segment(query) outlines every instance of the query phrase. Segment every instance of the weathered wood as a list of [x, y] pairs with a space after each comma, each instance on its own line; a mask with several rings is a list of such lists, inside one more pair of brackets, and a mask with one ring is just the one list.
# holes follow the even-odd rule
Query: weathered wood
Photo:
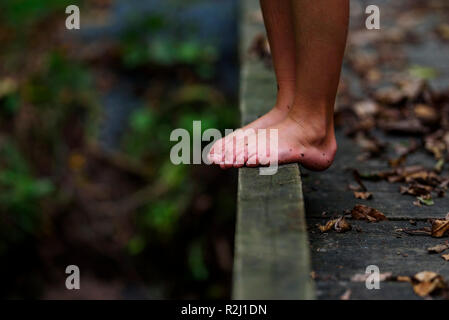
[[[315, 298], [313, 281], [310, 276], [310, 252], [306, 227], [300, 173], [297, 163], [279, 167], [277, 174], [270, 176], [259, 175], [258, 168], [239, 168], [238, 204], [234, 267], [233, 292], [233, 299], [311, 299]], [[246, 0], [242, 2], [241, 47], [241, 108], [242, 124], [248, 123], [264, 113], [274, 104], [276, 87], [273, 71], [266, 68], [262, 62], [249, 57], [247, 52], [255, 35], [264, 32], [262, 22], [254, 20], [253, 15], [259, 9], [257, 0]]]
[[[391, 272], [395, 275], [409, 276], [425, 270], [437, 272], [449, 280], [449, 263], [443, 260], [440, 254], [428, 254], [426, 248], [445, 242], [447, 238], [439, 239], [423, 236], [413, 236], [395, 233], [396, 228], [417, 228], [429, 225], [427, 218], [444, 217], [449, 210], [449, 196], [442, 198], [435, 198], [435, 205], [419, 207], [413, 205], [414, 197], [399, 194], [399, 184], [390, 184], [386, 182], [363, 182], [375, 198], [371, 200], [357, 200], [347, 187], [349, 183], [355, 184], [350, 170], [356, 168], [361, 172], [389, 169], [387, 159], [397, 157], [391, 147], [395, 143], [409, 141], [410, 137], [387, 135], [375, 130], [374, 135], [391, 145], [381, 157], [364, 161], [356, 160], [362, 152], [355, 142], [346, 136], [340, 130], [336, 132], [339, 149], [333, 165], [328, 171], [318, 173], [302, 170], [306, 175], [303, 179], [304, 195], [312, 254], [312, 264], [315, 275], [316, 292], [319, 299], [339, 299], [344, 292], [351, 290], [350, 299], [419, 299], [409, 283], [389, 282], [381, 283], [381, 290], [368, 290], [363, 282], [350, 282], [351, 277], [356, 274], [364, 274], [367, 266], [372, 265], [378, 266], [381, 272]], [[420, 28], [416, 36], [423, 41], [398, 44], [397, 50], [403, 49], [410, 65], [416, 64], [436, 67], [438, 71], [439, 77], [430, 81], [432, 88], [447, 88], [449, 81], [449, 69], [444, 67], [449, 51], [449, 45], [428, 36], [428, 32], [434, 28], [432, 24], [438, 24], [438, 16], [428, 11], [428, 16], [421, 17]], [[362, 232], [354, 230], [342, 234], [334, 232], [323, 234], [316, 228], [317, 223], [324, 224], [334, 212], [340, 214], [351, 208], [357, 203], [365, 204], [385, 212], [390, 221], [376, 223], [348, 220], [352, 225], [360, 227]], [[377, 88], [373, 85], [372, 90], [361, 90], [363, 79], [348, 68], [343, 67], [343, 75], [350, 87], [350, 92], [357, 97], [354, 101], [368, 99]], [[384, 0], [382, 10], [390, 12], [388, 16], [383, 18], [384, 32], [388, 33], [388, 26], [396, 25], [397, 20], [408, 6], [407, 0], [397, 0], [393, 5]], [[407, 157], [406, 165], [421, 165], [431, 169], [435, 164], [435, 159], [426, 152], [420, 151]], [[352, 15], [351, 27], [356, 30], [360, 27], [361, 16]], [[361, 0], [350, 4], [365, 7], [371, 3], [367, 0]], [[419, 220], [417, 226], [410, 225], [409, 219]], [[394, 74], [398, 71], [386, 66], [390, 73]], [[322, 217], [323, 210], [328, 212], [327, 218]], [[448, 175], [447, 165], [442, 175]], [[386, 68], [379, 63], [378, 69]]]
[[[391, 219], [407, 219], [411, 218], [424, 220], [428, 218], [444, 218], [449, 210], [449, 196], [440, 198], [434, 197], [435, 205], [418, 207], [413, 204], [415, 197], [401, 194], [398, 189], [405, 183], [389, 183], [385, 181], [376, 182], [362, 181], [367, 189], [373, 194], [373, 198], [369, 200], [355, 199], [353, 192], [349, 190], [348, 185], [352, 184], [356, 185], [351, 169], [355, 168], [362, 172], [389, 170], [386, 158], [382, 160], [376, 159], [363, 162], [357, 161], [360, 151], [354, 141], [345, 136], [341, 131], [337, 129], [337, 138], [339, 142], [339, 148], [334, 164], [327, 171], [318, 173], [302, 170], [308, 174], [303, 178], [305, 197], [305, 206], [308, 217], [321, 217], [323, 210], [332, 213], [342, 213], [353, 208], [355, 204], [364, 204], [382, 211]], [[418, 154], [406, 160], [408, 164], [419, 164], [431, 168], [435, 162], [429, 155]]]
[[[378, 266], [381, 273], [390, 272], [394, 275], [411, 276], [421, 271], [428, 270], [437, 272], [449, 280], [449, 263], [443, 260], [440, 254], [428, 254], [427, 248], [445, 242], [445, 238], [441, 239], [423, 236], [413, 236], [394, 231], [400, 228], [419, 228], [430, 225], [426, 222], [417, 222], [416, 226], [412, 225], [407, 221], [387, 221], [375, 223], [370, 223], [363, 221], [348, 220], [354, 229], [342, 234], [334, 232], [322, 234], [315, 225], [326, 223], [326, 219], [308, 219], [314, 270], [316, 278], [317, 292], [320, 299], [337, 299], [348, 289], [352, 290], [351, 298], [356, 299], [414, 299], [418, 298], [414, 293], [410, 284], [405, 284], [397, 282], [382, 282], [379, 290], [368, 290], [363, 282], [350, 282], [351, 277], [357, 274], [364, 274], [367, 266], [372, 265]], [[355, 231], [356, 227], [362, 231]]]

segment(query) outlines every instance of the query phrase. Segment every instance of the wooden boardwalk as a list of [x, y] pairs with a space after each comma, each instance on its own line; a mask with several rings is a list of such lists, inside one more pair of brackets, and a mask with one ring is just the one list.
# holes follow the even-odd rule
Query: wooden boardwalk
[[[444, 242], [448, 239], [439, 239], [422, 236], [412, 236], [394, 231], [399, 228], [417, 228], [430, 225], [425, 221], [429, 218], [444, 218], [449, 211], [449, 196], [442, 198], [434, 198], [436, 205], [418, 207], [413, 205], [414, 197], [400, 194], [398, 184], [364, 181], [365, 186], [375, 196], [370, 200], [357, 200], [348, 188], [348, 184], [355, 184], [351, 170], [355, 168], [362, 172], [389, 169], [385, 156], [393, 158], [398, 156], [387, 152], [383, 157], [365, 161], [357, 161], [358, 157], [362, 152], [355, 142], [343, 134], [342, 130], [337, 130], [337, 137], [339, 148], [334, 164], [329, 170], [319, 173], [302, 170], [305, 204], [311, 245], [312, 265], [314, 273], [318, 299], [338, 299], [349, 289], [351, 299], [422, 299], [413, 293], [410, 283], [390, 282], [382, 282], [380, 290], [368, 290], [363, 282], [351, 282], [350, 278], [356, 274], [364, 274], [367, 266], [372, 265], [378, 266], [381, 272], [391, 272], [395, 275], [410, 276], [425, 270], [437, 272], [449, 281], [449, 262], [444, 261], [439, 254], [428, 254], [427, 248]], [[404, 43], [398, 47], [407, 57], [409, 66], [415, 64], [433, 67], [439, 72], [439, 76], [431, 81], [432, 88], [439, 89], [449, 87], [449, 43], [438, 42], [435, 37], [429, 35], [440, 17], [431, 12], [429, 16], [423, 15], [419, 21], [419, 28], [412, 29], [422, 40], [415, 43]], [[364, 204], [382, 211], [388, 217], [389, 221], [374, 223], [350, 220], [354, 230], [345, 233], [321, 233], [315, 225], [327, 221], [333, 213], [342, 214], [345, 210], [352, 209], [355, 204]], [[359, 4], [362, 8], [369, 4], [378, 4], [383, 12], [381, 34], [385, 35], [396, 26], [396, 21], [410, 9], [407, 1], [351, 1], [351, 5]], [[355, 75], [345, 65], [342, 77], [349, 82], [358, 100], [366, 99], [369, 93], [356, 89], [361, 87], [361, 79]], [[436, 162], [432, 156], [423, 152], [418, 152], [407, 157], [406, 165], [418, 164], [432, 169]], [[350, 37], [364, 24], [363, 15], [352, 14]], [[381, 132], [375, 132], [380, 138], [390, 144], [410, 141], [407, 137], [384, 136]], [[321, 215], [324, 211], [328, 213], [326, 218]], [[410, 220], [416, 221], [417, 225], [411, 225]], [[448, 175], [447, 166], [443, 174]], [[362, 232], [356, 231], [357, 226]]]
[[[377, 265], [382, 273], [390, 272], [394, 275], [410, 276], [425, 270], [437, 272], [449, 281], [449, 262], [444, 261], [439, 254], [429, 254], [426, 248], [442, 243], [445, 239], [407, 235], [396, 231], [401, 228], [417, 228], [430, 225], [426, 220], [430, 218], [443, 218], [449, 211], [449, 196], [435, 199], [435, 205], [418, 207], [413, 204], [415, 197], [399, 194], [399, 184], [364, 181], [365, 186], [375, 196], [370, 200], [357, 200], [348, 188], [348, 184], [355, 184], [351, 170], [357, 169], [361, 172], [389, 169], [386, 159], [395, 157], [390, 148], [382, 157], [364, 161], [357, 160], [361, 151], [355, 142], [343, 134], [342, 129], [337, 129], [339, 148], [334, 165], [328, 171], [317, 173], [301, 169], [302, 178], [297, 164], [281, 166], [278, 174], [271, 176], [260, 176], [258, 169], [243, 168], [239, 170], [238, 209], [234, 271], [233, 299], [340, 299], [344, 293], [351, 299], [422, 299], [413, 293], [410, 283], [389, 281], [382, 282], [379, 290], [368, 290], [363, 282], [352, 282], [350, 278], [357, 274], [364, 274], [368, 265]], [[249, 57], [248, 50], [256, 36], [264, 33], [263, 23], [258, 15], [258, 0], [243, 0], [241, 15], [241, 102], [242, 124], [246, 124], [265, 113], [273, 105], [275, 97], [275, 81], [273, 71], [260, 60]], [[434, 37], [427, 36], [441, 16], [432, 15], [431, 19], [420, 21], [417, 33], [421, 33], [423, 40], [416, 43], [398, 43], [398, 49], [408, 57], [408, 63], [435, 67], [439, 72], [439, 77], [430, 81], [430, 85], [437, 90], [449, 86], [449, 42], [437, 43]], [[351, 1], [351, 36], [364, 27], [364, 8], [370, 4], [379, 4], [382, 14], [382, 31], [382, 36], [396, 37], [393, 31], [395, 24], [414, 0], [374, 1]], [[315, 225], [323, 224], [333, 216], [351, 209], [357, 204], [364, 204], [384, 212], [389, 220], [377, 223], [349, 220], [354, 229], [345, 233], [321, 233]], [[349, 85], [353, 100], [365, 100], [376, 86], [367, 91], [363, 89], [362, 79], [348, 68], [346, 60], [342, 76]], [[417, 164], [430, 168], [435, 165], [435, 160], [426, 153], [418, 152], [407, 157], [407, 165]], [[380, 132], [374, 132], [378, 137], [390, 144], [409, 141], [408, 137], [385, 136]], [[380, 69], [388, 75], [397, 72], [381, 65]]]

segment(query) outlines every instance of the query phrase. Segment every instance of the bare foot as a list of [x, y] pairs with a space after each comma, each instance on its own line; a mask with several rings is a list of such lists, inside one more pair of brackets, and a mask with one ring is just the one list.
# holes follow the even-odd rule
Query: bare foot
[[[249, 135], [238, 136], [238, 133], [234, 139], [225, 140], [223, 158], [212, 157], [212, 162], [219, 165], [224, 168], [248, 166], [252, 167], [264, 165], [268, 164], [272, 152], [277, 152], [277, 159], [279, 164], [292, 163], [297, 162], [309, 170], [321, 171], [326, 169], [332, 164], [337, 148], [335, 137], [333, 130], [327, 130], [310, 126], [308, 123], [301, 123], [287, 115], [281, 122], [267, 127], [265, 132], [269, 133], [272, 129], [277, 130], [277, 150], [272, 150], [267, 146], [267, 153], [258, 150], [259, 135], [266, 133], [263, 131], [256, 131]], [[267, 133], [266, 140], [266, 145], [271, 146], [273, 135]]]
[[[236, 144], [242, 143], [238, 138], [239, 133], [246, 132], [248, 133], [252, 131], [255, 132], [259, 129], [266, 128], [276, 124], [284, 120], [287, 116], [290, 106], [288, 105], [285, 107], [275, 107], [266, 114], [245, 126], [237, 130], [223, 138], [217, 141], [212, 147], [209, 153], [208, 157], [209, 161], [213, 163], [217, 163], [223, 161], [225, 156], [225, 146], [230, 144], [237, 139]], [[224, 168], [232, 167], [232, 165], [221, 164], [221, 167]]]

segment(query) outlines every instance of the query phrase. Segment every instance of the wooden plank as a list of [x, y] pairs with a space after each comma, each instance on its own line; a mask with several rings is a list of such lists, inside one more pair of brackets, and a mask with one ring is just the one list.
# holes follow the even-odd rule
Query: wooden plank
[[[430, 225], [426, 222], [417, 222], [416, 226], [412, 225], [407, 221], [387, 221], [375, 223], [370, 223], [363, 221], [348, 220], [354, 229], [342, 234], [334, 232], [328, 233], [321, 233], [315, 224], [324, 224], [327, 219], [309, 219], [309, 232], [311, 241], [313, 269], [316, 277], [317, 294], [320, 299], [338, 299], [348, 289], [352, 290], [351, 299], [415, 299], [419, 298], [414, 294], [411, 285], [395, 282], [382, 282], [379, 290], [371, 290], [367, 289], [364, 282], [350, 282], [351, 277], [357, 274], [364, 274], [367, 266], [372, 265], [378, 266], [381, 273], [391, 272], [395, 275], [410, 276], [425, 270], [434, 271], [449, 279], [449, 262], [444, 261], [439, 254], [429, 254], [426, 249], [446, 241], [442, 239], [423, 236], [412, 236], [394, 231], [399, 228], [418, 228]], [[355, 227], [360, 228], [361, 232], [356, 231]]]
[[[238, 204], [233, 282], [233, 299], [311, 299], [315, 297], [314, 284], [310, 276], [311, 264], [300, 174], [298, 164], [280, 166], [277, 174], [270, 176], [259, 175], [259, 168], [239, 168]], [[274, 104], [276, 87], [273, 71], [266, 68], [263, 63], [248, 57], [247, 51], [255, 35], [264, 32], [263, 24], [254, 20], [252, 16], [259, 6], [257, 0], [246, 0], [241, 2], [242, 7], [241, 40], [241, 110], [242, 124], [248, 123], [270, 109]]]
[[[355, 142], [346, 136], [340, 130], [336, 133], [339, 149], [333, 166], [327, 171], [318, 173], [301, 170], [307, 175], [303, 180], [304, 193], [312, 255], [312, 264], [315, 275], [316, 292], [319, 299], [339, 299], [347, 290], [351, 291], [350, 299], [420, 299], [413, 291], [410, 283], [382, 282], [380, 290], [368, 290], [363, 282], [351, 282], [351, 277], [356, 274], [364, 274], [367, 266], [372, 265], [378, 266], [381, 272], [391, 272], [395, 275], [410, 276], [425, 270], [437, 272], [449, 280], [449, 264], [441, 258], [441, 254], [428, 254], [426, 248], [445, 242], [447, 238], [439, 239], [423, 236], [413, 236], [395, 233], [396, 228], [417, 228], [430, 225], [425, 220], [432, 217], [444, 217], [449, 209], [449, 196], [442, 198], [435, 198], [435, 205], [430, 207], [417, 207], [413, 205], [413, 197], [399, 194], [399, 184], [389, 184], [385, 182], [364, 182], [369, 191], [374, 194], [374, 199], [367, 201], [355, 199], [347, 187], [349, 183], [354, 183], [350, 169], [356, 168], [362, 171], [388, 170], [388, 159], [397, 157], [392, 148], [395, 144], [408, 141], [413, 137], [386, 135], [374, 129], [373, 134], [389, 145], [388, 150], [378, 158], [360, 162], [357, 158], [362, 152]], [[433, 88], [447, 88], [449, 76], [447, 68], [441, 67], [449, 52], [449, 45], [427, 35], [444, 19], [430, 10], [423, 10], [420, 25], [415, 35], [421, 41], [397, 43], [397, 48], [407, 56], [409, 65], [422, 65], [435, 67], [438, 71], [438, 77], [429, 82]], [[358, 232], [354, 229], [342, 234], [334, 232], [322, 234], [315, 225], [325, 223], [331, 217], [322, 218], [322, 211], [341, 214], [345, 210], [350, 209], [357, 203], [365, 204], [383, 211], [391, 221], [375, 223], [349, 220], [352, 225], [361, 228], [363, 232]], [[372, 84], [365, 88], [362, 78], [345, 66], [342, 75], [348, 84], [354, 102], [372, 98], [374, 92], [382, 83]], [[392, 5], [387, 1], [382, 1], [382, 10], [390, 12], [382, 21], [387, 34], [390, 27], [396, 25], [398, 19], [408, 7], [407, 0], [398, 0]], [[421, 165], [431, 169], [435, 164], [435, 159], [426, 152], [420, 151], [407, 157], [406, 165]], [[351, 18], [349, 37], [353, 31], [360, 30], [361, 15], [353, 14]], [[381, 62], [376, 66], [381, 70], [387, 71], [390, 76], [384, 76], [386, 81], [399, 71]], [[350, 4], [364, 8], [372, 3], [366, 0]], [[408, 219], [419, 220], [416, 227], [410, 224]], [[449, 174], [446, 166], [442, 175]]]
[[[361, 172], [389, 170], [387, 160], [374, 159], [362, 162], [356, 160], [360, 152], [355, 142], [342, 134], [341, 130], [337, 130], [337, 137], [340, 149], [331, 168], [324, 172], [311, 172], [304, 169], [306, 176], [303, 180], [305, 196], [305, 206], [308, 217], [320, 218], [323, 211], [331, 213], [342, 213], [353, 208], [357, 204], [364, 204], [375, 208], [385, 213], [389, 219], [417, 219], [424, 220], [428, 218], [444, 218], [449, 210], [449, 196], [440, 198], [434, 197], [435, 205], [418, 207], [412, 204], [416, 200], [413, 196], [403, 195], [399, 192], [400, 185], [406, 185], [398, 182], [393, 184], [383, 181], [377, 182], [363, 181], [368, 190], [373, 193], [373, 199], [369, 200], [355, 199], [353, 192], [348, 189], [348, 184], [356, 184], [351, 171], [355, 167]], [[417, 154], [407, 160], [407, 165], [419, 164], [431, 168], [434, 164], [433, 158], [425, 154]]]

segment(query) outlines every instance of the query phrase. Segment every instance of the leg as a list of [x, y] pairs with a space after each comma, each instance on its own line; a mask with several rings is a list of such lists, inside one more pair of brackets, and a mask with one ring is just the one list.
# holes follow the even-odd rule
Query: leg
[[293, 6], [294, 24], [296, 44], [296, 91], [294, 103], [286, 119], [272, 127], [279, 129], [279, 162], [299, 162], [306, 167], [317, 170], [324, 170], [330, 166], [334, 158], [337, 147], [335, 139], [333, 116], [334, 106], [346, 41], [349, 16], [349, 0], [291, 0]]
[[[281, 121], [285, 119], [293, 103], [295, 94], [295, 79], [296, 75], [295, 68], [295, 45], [294, 28], [292, 12], [292, 3], [288, 0], [260, 0], [265, 25], [272, 55], [277, 82], [278, 93], [275, 106], [266, 114], [253, 122], [242, 128], [244, 130], [265, 128]], [[235, 135], [231, 134], [224, 139], [228, 141], [218, 141], [211, 150], [211, 154], [216, 158], [218, 163], [225, 156], [218, 146], [229, 142]], [[226, 166], [232, 166], [232, 162]]]
[[[330, 166], [334, 158], [337, 146], [335, 139], [333, 119], [333, 111], [346, 40], [349, 12], [349, 0], [291, 0], [292, 4], [294, 20], [296, 63], [296, 86], [294, 102], [286, 118], [280, 122], [267, 127], [267, 131], [271, 129], [277, 129], [279, 138], [277, 151], [279, 163], [299, 162], [304, 166], [313, 170], [324, 170]], [[257, 144], [249, 143], [247, 147], [237, 146], [237, 154], [244, 152], [246, 165], [259, 165]]]

